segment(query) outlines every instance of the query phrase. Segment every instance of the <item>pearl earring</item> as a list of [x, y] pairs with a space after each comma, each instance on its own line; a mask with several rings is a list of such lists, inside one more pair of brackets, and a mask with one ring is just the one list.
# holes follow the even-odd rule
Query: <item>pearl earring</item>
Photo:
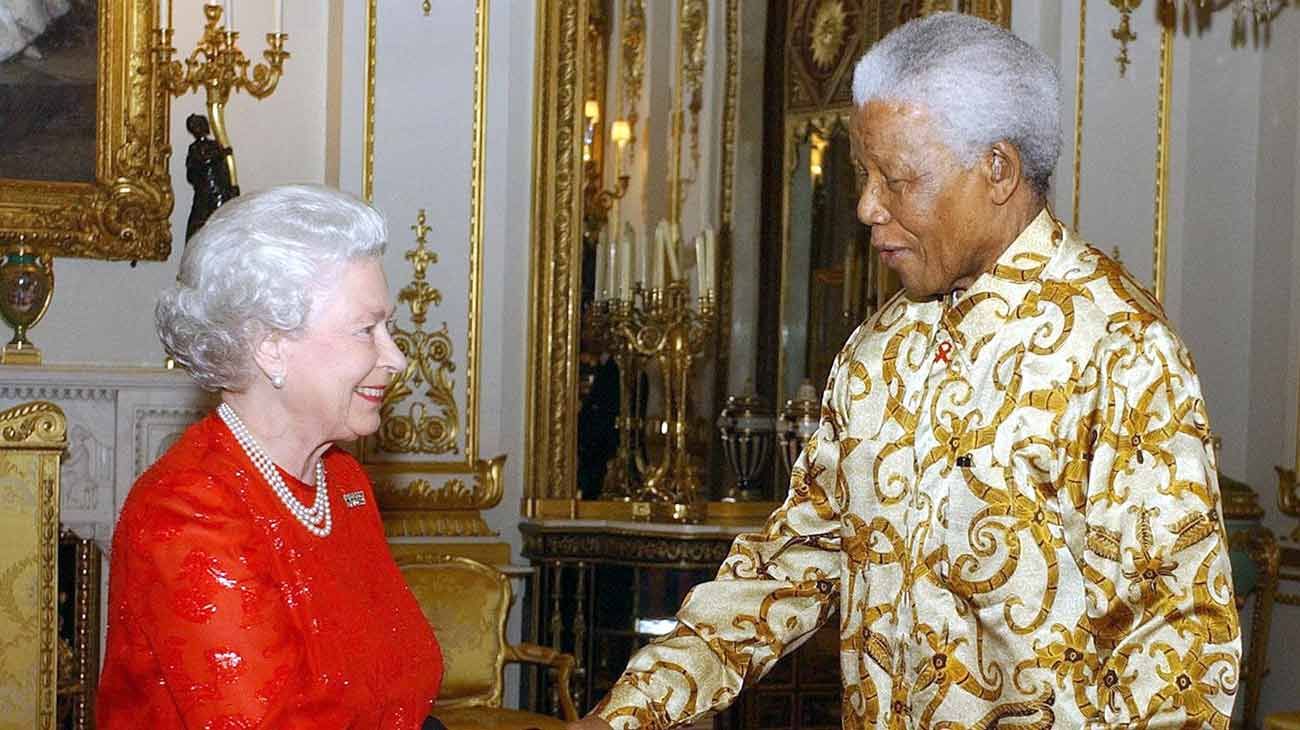
[[283, 374], [276, 374], [271, 376], [270, 381], [274, 389], [282, 389], [285, 383], [285, 379]]

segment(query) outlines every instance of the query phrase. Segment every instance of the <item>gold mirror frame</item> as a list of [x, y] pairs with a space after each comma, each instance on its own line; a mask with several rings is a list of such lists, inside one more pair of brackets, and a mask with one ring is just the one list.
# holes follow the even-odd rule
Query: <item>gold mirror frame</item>
[[167, 260], [171, 249], [170, 215], [174, 200], [169, 171], [169, 127], [170, 97], [158, 82], [151, 51], [155, 0], [99, 0], [96, 102], [95, 182], [76, 182], [0, 179], [0, 242], [16, 241], [20, 235], [34, 248], [60, 256], [115, 260]]
[[[532, 243], [527, 422], [523, 515], [530, 518], [626, 518], [631, 516], [631, 503], [577, 500], [577, 392], [581, 274], [580, 250], [583, 218], [583, 166], [582, 153], [584, 60], [588, 43], [587, 0], [542, 0], [538, 2], [534, 99]], [[921, 12], [956, 9], [1010, 26], [1011, 0], [928, 0]], [[711, 502], [707, 521], [752, 523], [763, 519], [776, 505], [770, 502], [731, 503]], [[735, 141], [734, 114], [723, 113], [722, 148]], [[723, 261], [722, 281], [728, 281], [728, 261]], [[729, 303], [729, 290], [719, 296]], [[734, 30], [728, 27], [729, 44]], [[731, 192], [724, 184], [724, 198]], [[729, 309], [720, 314], [729, 319]]]

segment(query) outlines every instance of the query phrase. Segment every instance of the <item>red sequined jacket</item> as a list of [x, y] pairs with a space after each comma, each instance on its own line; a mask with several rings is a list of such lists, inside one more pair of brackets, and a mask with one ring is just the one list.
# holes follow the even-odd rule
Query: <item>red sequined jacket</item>
[[[326, 538], [313, 537], [280, 502], [221, 420], [212, 414], [193, 426], [132, 488], [116, 528], [111, 559], [107, 645], [96, 710], [100, 730], [199, 728], [206, 730], [243, 730], [247, 728], [393, 730], [418, 729], [431, 708], [442, 677], [442, 658], [436, 639], [390, 555], [369, 481], [354, 457], [336, 447], [324, 455], [334, 527]], [[300, 502], [312, 503], [315, 489], [281, 472]]]

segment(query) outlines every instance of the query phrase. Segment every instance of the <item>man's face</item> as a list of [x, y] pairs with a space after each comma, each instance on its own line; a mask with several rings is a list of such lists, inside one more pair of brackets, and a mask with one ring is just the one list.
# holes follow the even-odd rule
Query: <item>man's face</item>
[[990, 210], [989, 182], [982, 161], [967, 169], [938, 135], [925, 109], [916, 105], [872, 101], [859, 108], [853, 120], [852, 146], [864, 184], [857, 211], [860, 220], [872, 228], [871, 240], [883, 263], [897, 272], [907, 295], [916, 300], [967, 288], [983, 272], [991, 268], [1005, 242], [988, 237]]

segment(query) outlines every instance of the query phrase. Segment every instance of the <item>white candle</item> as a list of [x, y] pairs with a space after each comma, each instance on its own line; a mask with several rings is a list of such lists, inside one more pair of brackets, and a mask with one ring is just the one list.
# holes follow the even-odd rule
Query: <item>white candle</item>
[[283, 33], [284, 0], [278, 0], [276, 6], [274, 26], [274, 31], [277, 35]]
[[606, 263], [607, 267], [606, 276], [606, 293], [607, 298], [618, 298], [618, 281], [617, 277], [618, 251], [618, 242], [616, 236], [608, 236], [606, 241], [601, 244], [608, 247], [608, 251]]
[[697, 295], [702, 296], [705, 290], [706, 284], [705, 274], [706, 268], [706, 254], [703, 234], [699, 233], [692, 240], [691, 246], [695, 249]]
[[601, 301], [606, 298], [607, 278], [607, 259], [608, 255], [604, 240], [598, 240], [596, 246], [595, 268], [594, 301]]
[[665, 221], [660, 221], [656, 226], [651, 268], [653, 288], [663, 289], [663, 275], [664, 259], [666, 248], [666, 225]]
[[702, 294], [712, 294], [714, 291], [714, 258], [716, 255], [718, 240], [714, 234], [714, 229], [705, 229], [705, 264], [705, 283], [703, 283]]
[[628, 300], [632, 299], [631, 277], [632, 263], [632, 240], [631, 235], [625, 232], [622, 242], [621, 271], [621, 281], [620, 283], [622, 298]]
[[638, 241], [635, 230], [629, 223], [623, 222], [623, 234], [628, 243], [629, 269], [632, 284], [642, 282], [643, 274], [640, 270], [642, 258]]
[[668, 259], [670, 281], [677, 281], [680, 277], [680, 271], [677, 250], [680, 243], [678, 226], [673, 223], [669, 223], [668, 232], [666, 239], [666, 251]]
[[639, 262], [639, 268], [637, 279], [646, 288], [652, 287], [651, 268], [654, 247], [649, 237], [648, 237], [638, 245], [637, 250]]

